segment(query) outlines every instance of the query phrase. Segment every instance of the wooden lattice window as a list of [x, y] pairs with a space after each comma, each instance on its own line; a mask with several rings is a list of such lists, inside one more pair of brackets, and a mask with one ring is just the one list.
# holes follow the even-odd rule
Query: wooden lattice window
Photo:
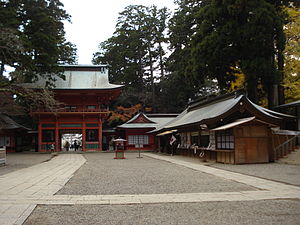
[[229, 130], [220, 131], [216, 132], [216, 141], [217, 149], [234, 149], [234, 140], [233, 129], [227, 129]]
[[86, 132], [86, 141], [90, 141], [90, 142], [94, 141], [98, 141], [98, 130], [96, 129], [87, 129]]
[[149, 139], [148, 135], [129, 135], [128, 138], [128, 143], [129, 145], [142, 144], [146, 145], [149, 144]]

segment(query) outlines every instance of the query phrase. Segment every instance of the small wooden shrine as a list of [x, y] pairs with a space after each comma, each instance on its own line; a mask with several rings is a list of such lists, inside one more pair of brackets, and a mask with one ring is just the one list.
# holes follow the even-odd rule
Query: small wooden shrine
[[123, 134], [124, 138], [127, 140], [126, 145], [126, 150], [154, 150], [156, 146], [155, 139], [155, 134], [147, 133], [165, 124], [176, 117], [179, 114], [149, 114], [139, 113], [131, 119], [125, 123], [119, 126], [118, 127], [119, 132]]

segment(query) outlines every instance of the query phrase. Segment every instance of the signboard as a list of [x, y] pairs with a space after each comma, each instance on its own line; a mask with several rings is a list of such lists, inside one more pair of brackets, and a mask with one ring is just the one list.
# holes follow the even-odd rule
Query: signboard
[[0, 147], [0, 165], [5, 165], [6, 163], [6, 146], [2, 146], [4, 147]]
[[175, 136], [173, 134], [170, 140], [170, 145], [172, 145], [176, 140]]

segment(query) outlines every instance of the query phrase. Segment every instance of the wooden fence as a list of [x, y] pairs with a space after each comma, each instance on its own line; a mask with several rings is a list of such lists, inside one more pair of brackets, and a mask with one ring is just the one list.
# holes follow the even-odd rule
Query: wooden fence
[[300, 136], [300, 132], [298, 131], [275, 130], [272, 130], [272, 138], [274, 155], [274, 159], [277, 160], [285, 156], [295, 150], [296, 146], [299, 145], [298, 140]]

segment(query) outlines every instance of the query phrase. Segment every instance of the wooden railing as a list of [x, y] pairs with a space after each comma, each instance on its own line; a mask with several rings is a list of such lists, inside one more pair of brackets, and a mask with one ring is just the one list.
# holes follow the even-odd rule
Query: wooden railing
[[[300, 136], [300, 134], [298, 134], [294, 136], [286, 136], [286, 140], [282, 142], [282, 143], [275, 147], [275, 145], [273, 150], [274, 152], [274, 159], [277, 160], [285, 156], [295, 150], [295, 149], [297, 145], [297, 140]], [[274, 142], [273, 140], [273, 144], [274, 146]]]

